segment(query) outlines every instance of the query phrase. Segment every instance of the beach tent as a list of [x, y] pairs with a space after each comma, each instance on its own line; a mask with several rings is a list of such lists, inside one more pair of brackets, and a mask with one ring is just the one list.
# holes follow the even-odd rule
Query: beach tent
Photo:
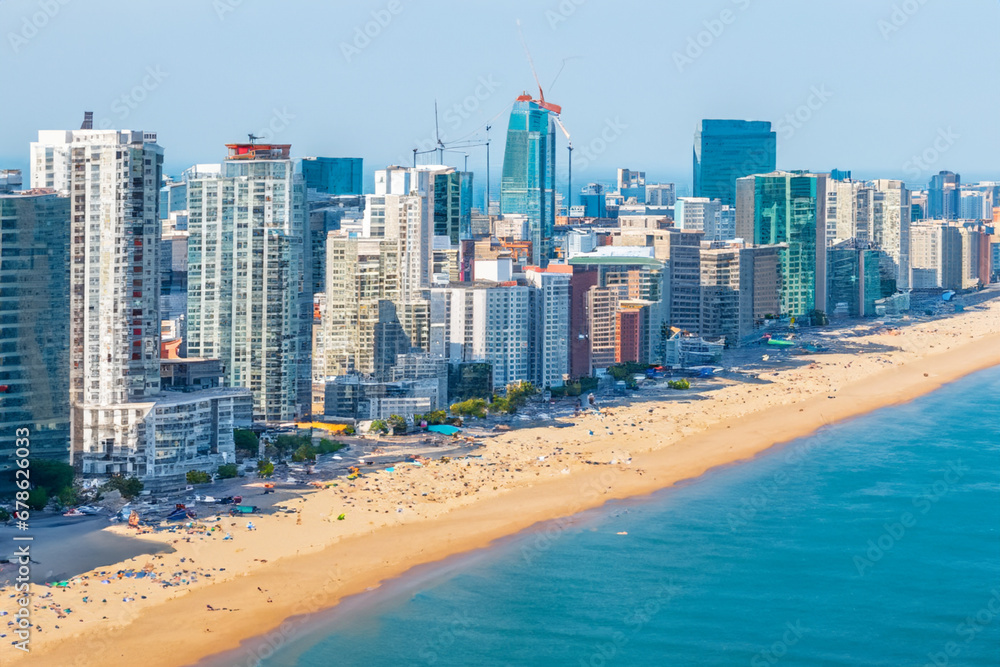
[[453, 435], [460, 432], [462, 430], [458, 427], [447, 425], [433, 425], [429, 426], [427, 430], [431, 432], [440, 433], [446, 435]]

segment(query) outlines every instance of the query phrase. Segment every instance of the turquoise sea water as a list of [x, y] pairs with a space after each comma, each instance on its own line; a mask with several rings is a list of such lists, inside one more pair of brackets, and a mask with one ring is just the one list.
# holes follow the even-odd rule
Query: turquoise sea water
[[[613, 503], [569, 521], [549, 524], [466, 558], [453, 559], [353, 599], [311, 625], [299, 624], [279, 649], [260, 663], [266, 667], [347, 665], [364, 667], [519, 665], [537, 666], [676, 665], [1000, 665], [1000, 368], [959, 381], [917, 401], [826, 428], [815, 435], [645, 499]], [[253, 664], [249, 646], [235, 656], [233, 664]]]

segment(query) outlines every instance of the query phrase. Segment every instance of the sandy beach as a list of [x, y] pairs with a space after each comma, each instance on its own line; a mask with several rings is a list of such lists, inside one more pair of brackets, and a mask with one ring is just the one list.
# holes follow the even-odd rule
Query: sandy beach
[[[15, 608], [12, 589], [1, 589], [0, 615], [0, 663], [5, 665], [108, 666], [141, 664], [145, 667], [191, 665], [210, 655], [237, 649], [232, 665], [250, 665], [303, 632], [306, 614], [334, 606], [341, 598], [367, 590], [418, 565], [479, 548], [538, 523], [571, 515], [613, 499], [647, 494], [808, 434], [825, 425], [918, 397], [972, 372], [1000, 364], [1000, 301], [993, 299], [946, 318], [887, 327], [873, 321], [821, 333], [833, 340], [849, 340], [848, 350], [781, 358], [753, 381], [730, 378], [692, 381], [692, 389], [667, 400], [644, 400], [641, 392], [628, 404], [575, 418], [571, 427], [516, 430], [493, 438], [472, 457], [415, 465], [401, 462], [392, 470], [367, 474], [283, 503], [285, 512], [246, 520], [225, 517], [142, 537], [167, 544], [174, 552], [140, 556], [74, 577], [66, 588], [33, 587], [31, 654], [15, 650], [8, 622]], [[762, 347], [757, 356], [778, 353]], [[127, 534], [127, 527], [107, 528]]]

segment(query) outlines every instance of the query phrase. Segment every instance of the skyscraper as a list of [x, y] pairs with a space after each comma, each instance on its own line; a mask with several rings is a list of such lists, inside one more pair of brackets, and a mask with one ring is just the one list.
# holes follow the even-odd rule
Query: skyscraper
[[958, 218], [960, 209], [961, 183], [960, 175], [949, 171], [942, 171], [932, 177], [928, 186], [926, 219], [949, 220]]
[[13, 474], [1, 474], [14, 468], [16, 429], [29, 428], [32, 457], [69, 461], [69, 328], [70, 324], [69, 245], [70, 197], [36, 191], [12, 195], [0, 195], [0, 318], [0, 486], [13, 483]]
[[736, 206], [736, 179], [749, 175], [773, 172], [776, 166], [776, 133], [771, 130], [771, 123], [766, 121], [717, 120], [702, 120], [695, 134], [693, 158], [693, 168], [694, 196], [721, 200], [722, 204]]
[[826, 175], [782, 172], [755, 176], [754, 205], [754, 243], [759, 244], [785, 244], [780, 255], [782, 280], [781, 301], [782, 314], [797, 317], [805, 316], [814, 310], [824, 310], [826, 303], [826, 249], [825, 192], [827, 181]]
[[72, 314], [70, 334], [71, 355], [70, 400], [73, 407], [73, 441], [75, 453], [97, 453], [117, 426], [111, 422], [110, 411], [102, 408], [151, 398], [160, 392], [159, 254], [160, 230], [158, 203], [164, 151], [156, 144], [156, 134], [139, 131], [77, 130], [73, 131], [40, 131], [38, 141], [31, 144], [31, 180], [33, 188], [50, 188], [74, 197], [71, 225], [71, 251], [70, 277]]
[[558, 107], [524, 94], [517, 98], [510, 115], [501, 180], [501, 214], [522, 214], [528, 217], [529, 239], [532, 243], [531, 264], [544, 267], [551, 256], [556, 211], [555, 190], [555, 116], [561, 111]]
[[362, 186], [363, 158], [306, 157], [301, 160], [301, 169], [307, 188], [321, 194], [332, 195], [362, 195]]
[[189, 232], [188, 354], [193, 357], [220, 358], [228, 386], [249, 388], [254, 396], [254, 418], [272, 422], [293, 420], [309, 405], [312, 304], [312, 280], [307, 274], [306, 212], [304, 179], [295, 172], [289, 145], [233, 144], [219, 174], [194, 175], [188, 181]]

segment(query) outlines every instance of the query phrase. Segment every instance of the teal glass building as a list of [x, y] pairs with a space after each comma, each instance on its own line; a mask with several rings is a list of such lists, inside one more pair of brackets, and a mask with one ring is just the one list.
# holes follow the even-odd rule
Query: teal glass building
[[841, 315], [852, 317], [874, 316], [876, 312], [876, 301], [886, 296], [881, 269], [884, 253], [875, 249], [869, 244], [850, 239], [828, 248], [829, 302], [827, 313], [832, 316]]
[[0, 489], [11, 489], [17, 429], [26, 428], [30, 431], [31, 457], [69, 461], [69, 345], [70, 333], [69, 252], [70, 199], [54, 194], [0, 195]]
[[307, 189], [313, 189], [322, 194], [335, 195], [362, 195], [362, 180], [363, 158], [306, 157], [301, 160], [301, 171], [305, 180]]
[[555, 222], [555, 112], [523, 94], [514, 104], [510, 117], [501, 178], [501, 214], [525, 214], [528, 219], [529, 235], [532, 242], [532, 264], [545, 267], [552, 254], [552, 240]]
[[826, 304], [825, 186], [827, 177], [821, 175], [783, 172], [775, 172], [754, 177], [754, 243], [760, 245], [785, 244], [780, 253], [780, 269], [782, 280], [780, 296], [781, 311], [784, 316], [803, 317], [815, 310], [825, 310]]
[[767, 121], [715, 120], [702, 120], [695, 134], [693, 157], [693, 174], [694, 196], [720, 200], [723, 205], [735, 206], [736, 194], [736, 178], [773, 172], [776, 167], [776, 133], [771, 130], [771, 123]]

